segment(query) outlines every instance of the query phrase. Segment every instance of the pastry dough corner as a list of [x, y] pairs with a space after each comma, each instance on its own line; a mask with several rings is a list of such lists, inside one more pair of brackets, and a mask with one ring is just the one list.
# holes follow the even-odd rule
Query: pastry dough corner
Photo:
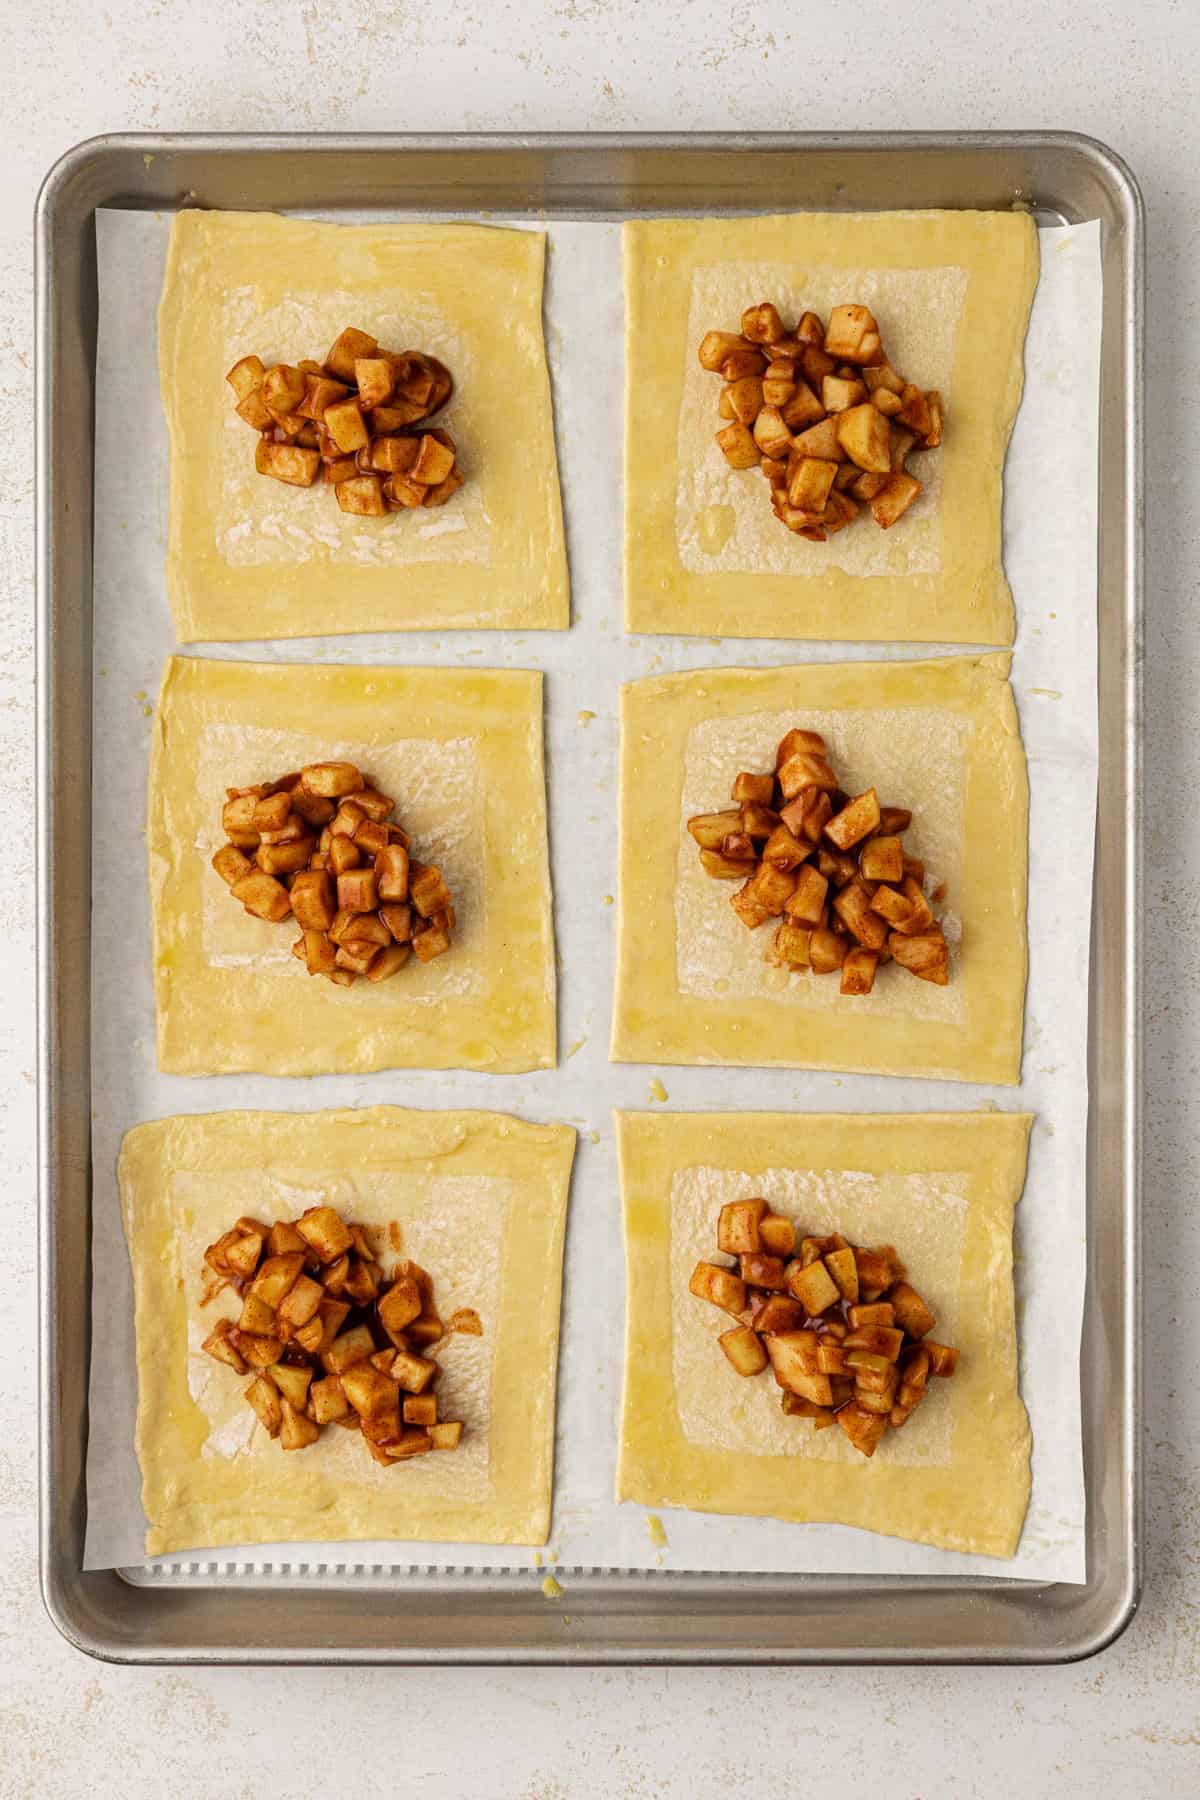
[[[364, 1540], [534, 1544], [545, 1543], [550, 1523], [562, 1255], [575, 1132], [483, 1112], [428, 1113], [377, 1107], [306, 1114], [237, 1112], [176, 1117], [134, 1127], [123, 1140], [118, 1170], [124, 1228], [134, 1275], [138, 1380], [137, 1449], [142, 1472], [148, 1556], [242, 1544]], [[285, 1455], [248, 1416], [241, 1394], [246, 1382], [221, 1366], [197, 1399], [194, 1364], [210, 1365], [194, 1344], [222, 1310], [220, 1296], [202, 1311], [201, 1250], [243, 1210], [290, 1218], [320, 1197], [344, 1206], [350, 1216], [381, 1229], [395, 1219], [404, 1248], [431, 1270], [440, 1307], [472, 1304], [482, 1316], [483, 1339], [452, 1337], [439, 1349], [446, 1383], [456, 1380], [456, 1358], [486, 1358], [485, 1373], [474, 1380], [478, 1411], [466, 1406], [464, 1445], [472, 1445], [470, 1492], [461, 1449], [381, 1471], [345, 1433], [326, 1433], [312, 1449]], [[469, 1223], [450, 1257], [438, 1252], [456, 1208]], [[484, 1227], [495, 1242], [485, 1255]], [[469, 1222], [481, 1235], [475, 1251]]]
[[[957, 1551], [1007, 1558], [1016, 1553], [1029, 1497], [1031, 1436], [1019, 1389], [1012, 1251], [1013, 1215], [1024, 1185], [1030, 1114], [616, 1114], [628, 1273], [626, 1364], [616, 1498], [653, 1506], [848, 1525]], [[702, 1171], [713, 1199], [706, 1245], [715, 1246], [716, 1211], [722, 1200], [758, 1194], [796, 1216], [784, 1195], [793, 1177], [824, 1197], [820, 1230], [833, 1229], [835, 1213], [855, 1241], [894, 1242], [903, 1258], [916, 1230], [911, 1197], [914, 1182], [953, 1186], [960, 1198], [944, 1223], [960, 1235], [946, 1288], [929, 1288], [914, 1255], [909, 1274], [937, 1312], [953, 1309], [960, 1370], [869, 1461], [852, 1453], [834, 1457], [798, 1419], [784, 1455], [751, 1437], [738, 1450], [699, 1440], [683, 1424], [675, 1333], [695, 1334], [717, 1405], [737, 1409], [752, 1383], [730, 1371], [715, 1341], [713, 1309], [687, 1295], [673, 1312], [692, 1260], [673, 1243], [680, 1178]], [[923, 1440], [941, 1430], [941, 1455], [919, 1460]], [[925, 1232], [943, 1229], [940, 1215], [922, 1221]], [[900, 1445], [918, 1461], [892, 1455]], [[775, 1414], [767, 1376], [765, 1402]]]
[[[180, 642], [229, 641], [416, 629], [564, 629], [569, 623], [568, 577], [542, 308], [546, 240], [543, 232], [459, 223], [336, 224], [261, 213], [184, 209], [173, 222], [158, 320], [160, 382], [170, 447], [170, 520], [167, 565], [168, 593]], [[443, 358], [456, 378], [456, 393], [435, 422], [453, 432], [467, 482], [444, 508], [371, 520], [341, 514], [329, 488], [291, 489], [253, 473], [254, 434], [233, 416], [225, 373], [243, 354], [260, 353], [264, 360], [322, 358], [338, 333], [350, 323], [372, 332], [391, 349], [421, 348]]]

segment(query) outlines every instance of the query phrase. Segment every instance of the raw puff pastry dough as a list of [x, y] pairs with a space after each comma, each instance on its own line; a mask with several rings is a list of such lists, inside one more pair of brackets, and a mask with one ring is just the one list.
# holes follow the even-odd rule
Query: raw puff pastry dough
[[[168, 590], [180, 641], [261, 639], [424, 628], [565, 628], [569, 622], [568, 583], [548, 372], [541, 326], [545, 234], [458, 224], [337, 225], [248, 213], [185, 210], [174, 219], [159, 317], [160, 376], [171, 450]], [[327, 485], [292, 489], [254, 472], [254, 435], [235, 415], [225, 373], [239, 357], [255, 351], [266, 361], [322, 358], [341, 329], [350, 324], [372, 332], [390, 349], [420, 348], [443, 358], [455, 376], [456, 394], [436, 422], [453, 431], [468, 482], [445, 508], [369, 521], [341, 514]]]
[[[473, 1068], [502, 1074], [555, 1065], [556, 993], [543, 772], [541, 674], [521, 671], [256, 664], [173, 657], [167, 665], [156, 715], [150, 767], [148, 827], [159, 1067], [166, 1072], [193, 1074], [250, 1071], [279, 1075], [361, 1072], [383, 1068]], [[209, 864], [221, 841], [220, 812], [226, 786], [244, 786], [331, 756], [352, 760], [390, 793], [422, 859], [440, 863], [455, 897], [459, 922], [452, 951], [423, 968], [411, 961], [391, 980], [344, 989], [308, 974], [290, 953], [295, 931], [245, 915]]]
[[[624, 226], [627, 323], [626, 492], [626, 624], [632, 631], [754, 637], [1010, 644], [1014, 635], [1013, 606], [1001, 559], [1002, 469], [1022, 386], [1022, 348], [1038, 272], [1037, 230], [1027, 214], [958, 211], [854, 215], [808, 214], [738, 219], [633, 221]], [[715, 441], [720, 380], [699, 368], [696, 349], [706, 329], [736, 330], [744, 307], [765, 297], [777, 301], [786, 318], [854, 299], [873, 307], [894, 364], [922, 387], [944, 389], [948, 422], [942, 449], [914, 459], [913, 470], [928, 488], [901, 523], [885, 534], [867, 519], [817, 546], [794, 537], [774, 519], [759, 471], [730, 471]]]
[[[1016, 1551], [1030, 1491], [1030, 1431], [1019, 1391], [1012, 1269], [1012, 1216], [1023, 1187], [1030, 1115], [617, 1114], [627, 1258], [627, 1344], [617, 1498], [649, 1505], [855, 1526], [943, 1548], [1009, 1558]], [[728, 1319], [685, 1292], [694, 1262], [713, 1253], [718, 1208], [725, 1200], [762, 1195], [804, 1229], [841, 1230], [857, 1242], [893, 1242], [940, 1322], [933, 1335], [960, 1348], [961, 1362], [953, 1381], [932, 1382], [930, 1395], [903, 1431], [888, 1435], [871, 1460], [800, 1421], [784, 1419], [773, 1380], [738, 1377], [715, 1344]]]
[[[373, 1539], [541, 1544], [549, 1530], [563, 1240], [575, 1134], [570, 1127], [533, 1125], [505, 1115], [479, 1112], [423, 1113], [380, 1107], [306, 1115], [242, 1112], [169, 1119], [136, 1127], [124, 1138], [119, 1165], [123, 1220], [135, 1281], [138, 1384], [137, 1450], [142, 1471], [147, 1555], [244, 1543]], [[403, 1253], [429, 1267], [443, 1318], [462, 1304], [480, 1312], [484, 1337], [450, 1336], [438, 1350], [443, 1417], [460, 1405], [466, 1428], [460, 1449], [384, 1470], [373, 1464], [352, 1434], [330, 1429], [313, 1448], [286, 1456], [257, 1424], [242, 1397], [246, 1384], [198, 1348], [217, 1318], [232, 1311], [225, 1293], [201, 1311], [203, 1249], [242, 1212], [288, 1218], [317, 1203], [330, 1203], [383, 1232], [392, 1219], [399, 1223]]]
[[[1019, 1082], [1026, 964], [1027, 777], [1006, 653], [936, 660], [698, 671], [637, 681], [622, 689], [620, 916], [612, 1056], [619, 1061], [806, 1067], [1013, 1084]], [[787, 973], [765, 964], [772, 929], [747, 932], [728, 903], [736, 885], [705, 876], [685, 824], [689, 815], [724, 807], [737, 772], [773, 767], [776, 744], [791, 725], [815, 727], [829, 739], [833, 767], [852, 793], [875, 785], [883, 803], [910, 806], [915, 816], [905, 846], [928, 862], [928, 876], [949, 883], [942, 912], [951, 946], [951, 984], [943, 990], [885, 964], [866, 998], [841, 997], [837, 978]]]

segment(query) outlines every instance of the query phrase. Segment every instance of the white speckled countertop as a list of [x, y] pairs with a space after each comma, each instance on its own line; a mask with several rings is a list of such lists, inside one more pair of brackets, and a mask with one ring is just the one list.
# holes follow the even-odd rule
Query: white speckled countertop
[[[0, 1299], [0, 1328], [17, 1355], [0, 1401], [0, 1797], [100, 1795], [255, 1800], [309, 1791], [322, 1751], [302, 1734], [320, 1705], [343, 1744], [391, 1715], [398, 1735], [378, 1768], [355, 1756], [357, 1793], [417, 1792], [485, 1800], [707, 1800], [707, 1795], [771, 1797], [773, 1780], [749, 1750], [739, 1718], [821, 1720], [841, 1743], [867, 1747], [866, 1776], [905, 1800], [969, 1800], [1017, 1791], [1028, 1800], [1108, 1793], [1124, 1799], [1200, 1788], [1200, 1399], [1195, 1269], [1200, 1265], [1194, 1089], [1200, 1062], [1200, 984], [1195, 947], [1200, 851], [1194, 820], [1200, 644], [1194, 573], [1200, 551], [1200, 497], [1183, 428], [1184, 396], [1200, 390], [1200, 168], [1195, 155], [1200, 13], [1193, 0], [1151, 0], [1120, 10], [1098, 0], [859, 1], [854, 7], [738, 6], [713, 0], [465, 0], [445, 9], [404, 0], [271, 0], [213, 11], [177, 0], [32, 7], [1, 0], [12, 114], [0, 215], [0, 420], [0, 761], [32, 778], [32, 205], [44, 171], [70, 144], [101, 131], [195, 129], [1071, 128], [1101, 137], [1128, 158], [1146, 193], [1151, 239], [1148, 345], [1148, 947], [1146, 1587], [1141, 1614], [1114, 1648], [1083, 1666], [1041, 1670], [563, 1671], [158, 1671], [98, 1666], [69, 1649], [45, 1618], [37, 1588], [34, 1398], [19, 1372], [34, 1330], [32, 878], [21, 860], [0, 860], [0, 911], [10, 924], [0, 1048], [0, 1142], [7, 1179], [9, 1275]], [[12, 841], [31, 829], [22, 785]]]

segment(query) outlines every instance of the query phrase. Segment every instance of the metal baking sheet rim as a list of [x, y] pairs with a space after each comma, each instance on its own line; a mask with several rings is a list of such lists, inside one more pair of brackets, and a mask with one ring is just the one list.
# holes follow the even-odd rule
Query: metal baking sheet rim
[[[115, 1662], [630, 1663], [1066, 1662], [1097, 1654], [1129, 1624], [1139, 1600], [1141, 922], [1142, 414], [1144, 211], [1135, 177], [1114, 151], [1077, 133], [968, 134], [127, 135], [92, 139], [67, 152], [45, 178], [36, 213], [37, 490], [38, 1100], [41, 1582], [48, 1613], [64, 1636], [84, 1653]], [[1105, 227], [1100, 479], [1105, 493], [1099, 551], [1101, 793], [1093, 915], [1089, 1149], [1089, 1293], [1083, 1329], [1084, 1451], [1088, 1498], [1088, 1581], [1080, 1587], [1004, 1580], [712, 1575], [560, 1569], [564, 1599], [548, 1606], [536, 1578], [479, 1571], [407, 1575], [401, 1588], [386, 1568], [248, 1573], [231, 1564], [184, 1584], [82, 1569], [87, 1372], [90, 1355], [90, 1122], [88, 860], [92, 398], [95, 296], [92, 213], [101, 205], [426, 206], [452, 195], [454, 211], [559, 211], [610, 217], [635, 212], [1028, 204], [1066, 219], [1101, 216]]]

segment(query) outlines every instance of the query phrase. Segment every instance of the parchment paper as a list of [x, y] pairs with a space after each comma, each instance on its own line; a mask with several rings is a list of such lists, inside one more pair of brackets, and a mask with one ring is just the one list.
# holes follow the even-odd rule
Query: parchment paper
[[[255, 659], [539, 667], [547, 671], [547, 734], [560, 993], [560, 1067], [528, 1076], [424, 1072], [301, 1080], [167, 1077], [156, 1073], [143, 813], [152, 703], [173, 638], [163, 587], [168, 457], [157, 386], [155, 316], [170, 221], [164, 214], [109, 212], [98, 215], [100, 327], [98, 348], [93, 801], [94, 1317], [85, 1567], [144, 1567], [140, 1477], [132, 1445], [135, 1408], [132, 1284], [119, 1218], [114, 1164], [123, 1131], [148, 1117], [240, 1107], [291, 1109], [384, 1102], [426, 1107], [475, 1106], [576, 1123], [580, 1133], [568, 1241], [553, 1540], [564, 1588], [574, 1567], [851, 1572], [1083, 1580], [1084, 1497], [1080, 1451], [1079, 1342], [1084, 1276], [1088, 920], [1097, 755], [1095, 558], [1101, 278], [1098, 225], [1041, 231], [1042, 275], [1027, 345], [1025, 395], [1008, 461], [1004, 553], [1020, 620], [1013, 676], [1031, 777], [1030, 962], [1023, 1084], [1019, 1090], [829, 1074], [610, 1065], [607, 1060], [616, 886], [616, 711], [618, 684], [648, 673], [698, 667], [940, 654], [938, 649], [626, 637], [621, 630], [622, 289], [618, 226], [551, 223], [547, 316], [572, 571], [574, 627], [569, 633], [417, 634], [204, 647], [200, 654]], [[1016, 1271], [1023, 1393], [1034, 1429], [1033, 1495], [1019, 1554], [1012, 1564], [932, 1550], [850, 1529], [666, 1512], [666, 1546], [652, 1541], [644, 1508], [612, 1502], [622, 1373], [623, 1257], [611, 1107], [654, 1108], [653, 1078], [664, 1080], [671, 1108], [881, 1111], [1003, 1107], [1036, 1112], [1026, 1193], [1018, 1214]], [[381, 1543], [346, 1548], [352, 1565], [534, 1568], [534, 1553], [494, 1547]], [[222, 1565], [337, 1563], [337, 1547], [292, 1545], [222, 1550]], [[178, 1559], [165, 1566], [194, 1578], [203, 1565]]]

